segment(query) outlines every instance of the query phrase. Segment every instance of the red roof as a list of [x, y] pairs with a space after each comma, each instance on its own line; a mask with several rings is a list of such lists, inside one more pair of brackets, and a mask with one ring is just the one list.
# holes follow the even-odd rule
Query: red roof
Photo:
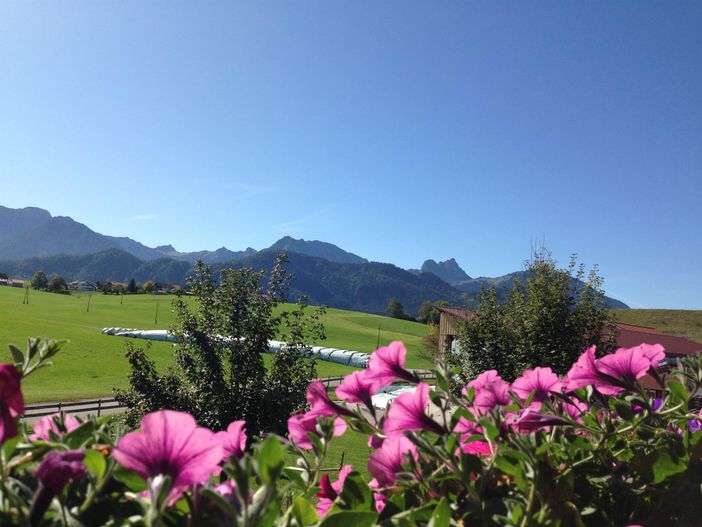
[[685, 338], [657, 333], [627, 330], [619, 326], [620, 328], [617, 338], [617, 343], [619, 347], [630, 348], [644, 343], [651, 344], [661, 344], [665, 349], [666, 355], [672, 356], [693, 355], [702, 352], [702, 344]]
[[661, 332], [655, 328], [651, 327], [634, 325], [621, 323], [617, 322], [616, 325], [619, 328], [623, 330], [627, 330], [645, 333], [657, 334], [661, 334]]

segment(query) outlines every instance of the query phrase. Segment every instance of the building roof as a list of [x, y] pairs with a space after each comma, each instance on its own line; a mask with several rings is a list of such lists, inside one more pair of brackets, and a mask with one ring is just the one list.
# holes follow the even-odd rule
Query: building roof
[[655, 328], [651, 327], [628, 324], [617, 322], [615, 325], [621, 330], [629, 330], [644, 333], [659, 334], [663, 334]]
[[702, 352], [702, 344], [682, 337], [667, 335], [660, 333], [643, 332], [624, 329], [620, 327], [617, 339], [617, 343], [619, 347], [630, 348], [644, 343], [651, 344], [661, 344], [665, 349], [666, 354], [676, 356], [694, 355]]
[[454, 307], [437, 306], [436, 309], [441, 313], [445, 313], [452, 316], [465, 320], [471, 319], [475, 316], [475, 312], [460, 308]]

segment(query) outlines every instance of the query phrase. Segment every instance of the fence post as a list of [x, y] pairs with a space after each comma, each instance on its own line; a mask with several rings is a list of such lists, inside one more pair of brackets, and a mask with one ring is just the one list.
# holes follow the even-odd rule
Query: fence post
[[98, 402], [97, 417], [100, 417], [101, 413], [101, 411], [102, 399], [99, 399]]
[[59, 402], [58, 405], [58, 412], [61, 413], [62, 411], [62, 402]]

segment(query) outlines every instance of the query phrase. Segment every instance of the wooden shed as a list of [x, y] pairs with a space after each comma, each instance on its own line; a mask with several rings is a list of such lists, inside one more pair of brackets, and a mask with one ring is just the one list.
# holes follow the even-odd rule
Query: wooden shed
[[450, 349], [453, 341], [457, 336], [459, 332], [459, 325], [460, 321], [468, 320], [476, 314], [472, 311], [454, 307], [444, 307], [438, 306], [436, 308], [440, 315], [438, 335], [438, 351], [440, 354]]

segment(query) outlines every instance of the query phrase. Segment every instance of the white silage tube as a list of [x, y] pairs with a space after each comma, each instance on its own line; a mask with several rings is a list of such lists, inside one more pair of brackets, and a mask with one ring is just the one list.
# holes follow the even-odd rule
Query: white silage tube
[[[342, 364], [358, 368], [367, 368], [370, 355], [363, 352], [318, 346], [312, 346], [309, 352], [319, 360]], [[167, 330], [143, 330], [131, 328], [127, 328], [109, 327], [102, 330], [103, 334], [108, 335], [132, 338], [136, 338], [156, 341], [177, 342], [177, 338]], [[270, 340], [267, 352], [272, 353], [288, 348], [287, 342]]]

